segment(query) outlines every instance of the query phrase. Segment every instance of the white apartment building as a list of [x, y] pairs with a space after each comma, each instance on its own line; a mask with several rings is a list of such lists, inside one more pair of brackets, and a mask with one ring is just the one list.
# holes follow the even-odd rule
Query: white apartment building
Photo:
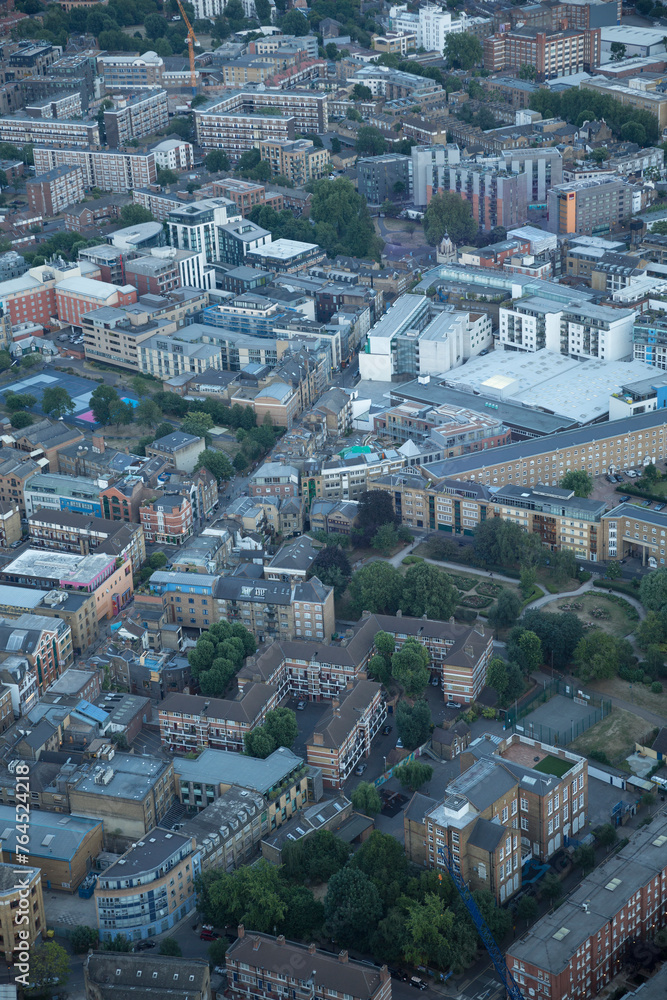
[[419, 9], [419, 15], [417, 35], [417, 44], [429, 52], [437, 51], [442, 53], [445, 47], [447, 35], [451, 33], [462, 33], [465, 29], [465, 15], [455, 21], [449, 12], [436, 5], [427, 5]]
[[192, 168], [194, 163], [193, 145], [185, 140], [168, 139], [154, 146], [152, 150], [155, 157], [156, 165], [164, 169], [180, 170]]
[[581, 360], [595, 358], [608, 361], [628, 360], [632, 354], [632, 334], [635, 311], [631, 309], [619, 309], [587, 302], [573, 302], [566, 306], [538, 296], [518, 301], [511, 307], [501, 307], [499, 311], [499, 343], [506, 350], [533, 352], [545, 349]]
[[459, 366], [492, 344], [492, 323], [487, 313], [470, 313], [437, 308], [424, 296], [407, 294], [400, 297], [368, 333], [365, 351], [359, 354], [361, 378], [389, 382], [395, 374], [410, 374], [415, 376], [441, 374]]
[[234, 203], [224, 198], [213, 198], [187, 204], [173, 210], [168, 215], [166, 221], [169, 244], [174, 248], [203, 252], [208, 263], [219, 260], [220, 254], [219, 228], [233, 221], [239, 221], [241, 217]]

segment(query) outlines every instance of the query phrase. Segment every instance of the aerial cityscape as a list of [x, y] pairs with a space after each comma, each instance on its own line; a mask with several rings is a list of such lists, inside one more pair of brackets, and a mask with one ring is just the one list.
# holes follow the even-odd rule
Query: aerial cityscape
[[0, 1000], [410, 1000], [417, 990], [433, 1000], [667, 1000], [667, 7], [654, 0], [0, 0]]

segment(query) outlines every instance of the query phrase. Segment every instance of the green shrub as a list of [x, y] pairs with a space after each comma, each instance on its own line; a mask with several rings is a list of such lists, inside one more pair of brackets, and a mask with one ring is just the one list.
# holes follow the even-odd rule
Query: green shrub
[[411, 565], [424, 562], [424, 558], [419, 556], [413, 555], [407, 555], [402, 561], [402, 565]]

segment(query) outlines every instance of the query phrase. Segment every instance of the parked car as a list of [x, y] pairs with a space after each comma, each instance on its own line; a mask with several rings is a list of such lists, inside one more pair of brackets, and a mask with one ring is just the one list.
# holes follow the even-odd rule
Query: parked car
[[297, 710], [304, 710], [306, 706], [306, 702], [304, 700], [300, 700], [297, 704]]
[[453, 700], [449, 700], [445, 703], [447, 708], [456, 709], [460, 709], [462, 708], [462, 704], [457, 702]]
[[403, 748], [403, 742], [401, 738], [399, 737], [396, 744], [396, 748], [401, 749]]
[[216, 932], [208, 930], [202, 930], [200, 934], [200, 939], [207, 941], [212, 941], [220, 938], [220, 934]]
[[421, 978], [416, 976], [412, 976], [410, 980], [410, 985], [415, 988], [421, 990], [427, 990], [427, 985]]
[[135, 946], [135, 951], [140, 951], [152, 949], [156, 946], [156, 942], [151, 940], [143, 940], [138, 942]]
[[363, 763], [361, 763], [356, 767], [355, 772], [356, 775], [362, 775], [365, 771], [367, 768], [367, 764]]
[[647, 500], [643, 500], [641, 504], [641, 506], [646, 508], [651, 506], [651, 501]]
[[387, 735], [391, 733], [392, 731], [392, 726], [388, 724], [383, 727], [382, 731], [382, 735]]
[[665, 505], [666, 504], [661, 503], [659, 504], [657, 504], [654, 508], [654, 510], [658, 511], [662, 511], [664, 509]]
[[431, 686], [436, 687], [440, 686], [439, 685], [439, 678], [435, 675], [431, 680]]

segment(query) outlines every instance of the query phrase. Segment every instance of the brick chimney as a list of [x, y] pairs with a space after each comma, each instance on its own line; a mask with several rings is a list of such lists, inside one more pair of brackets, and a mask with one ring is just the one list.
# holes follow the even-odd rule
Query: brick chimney
[[244, 938], [245, 933], [245, 929], [243, 924], [239, 924], [237, 928], [237, 937], [240, 939]]
[[285, 943], [285, 936], [281, 934], [276, 939], [276, 944], [282, 947]]
[[253, 939], [253, 951], [255, 951], [259, 950], [261, 944], [261, 940], [258, 936]]
[[311, 954], [315, 954], [316, 952], [316, 945], [315, 943], [311, 943], [308, 947], [308, 953]]
[[335, 717], [340, 717], [340, 701], [335, 697], [332, 701], [332, 712]]
[[105, 440], [103, 434], [92, 434], [92, 441], [93, 451], [100, 454], [104, 454], [105, 450]]
[[338, 955], [338, 961], [345, 964], [348, 963], [348, 950], [341, 950]]

